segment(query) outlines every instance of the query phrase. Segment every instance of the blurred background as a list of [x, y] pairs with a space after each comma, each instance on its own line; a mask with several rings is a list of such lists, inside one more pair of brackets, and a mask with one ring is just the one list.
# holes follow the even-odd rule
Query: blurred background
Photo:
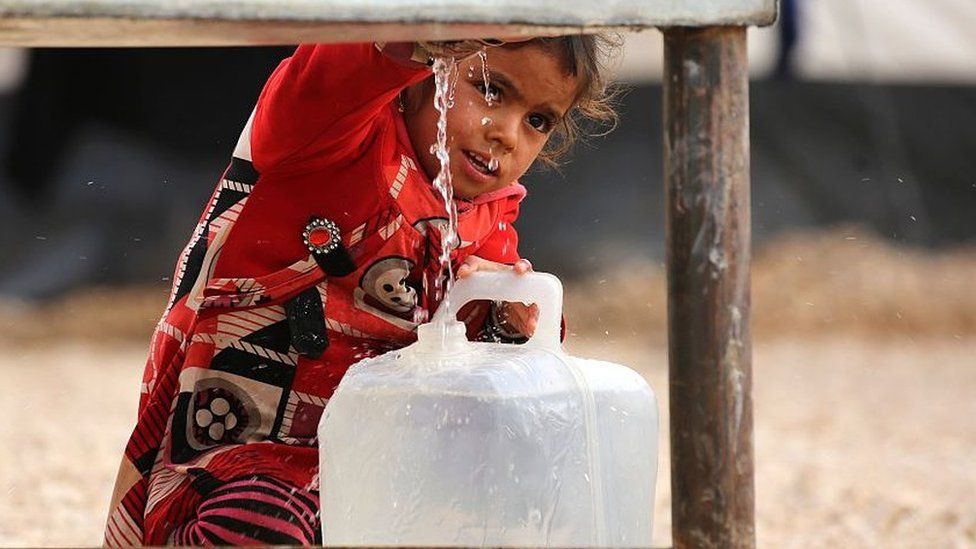
[[[780, 21], [774, 27], [750, 30], [754, 274], [753, 301], [758, 538], [761, 546], [830, 547], [976, 546], [976, 294], [976, 4], [966, 1], [782, 0]], [[98, 544], [118, 459], [134, 421], [140, 376], [152, 327], [164, 306], [173, 266], [227, 160], [266, 76], [292, 48], [0, 50], [0, 418], [0, 545]], [[617, 131], [581, 144], [560, 171], [533, 171], [524, 181], [530, 189], [519, 224], [524, 256], [565, 280], [571, 351], [629, 364], [643, 373], [659, 393], [667, 426], [661, 104], [662, 38], [657, 31], [629, 35], [616, 73], [625, 89]], [[660, 545], [670, 544], [667, 429], [663, 431], [655, 533]]]

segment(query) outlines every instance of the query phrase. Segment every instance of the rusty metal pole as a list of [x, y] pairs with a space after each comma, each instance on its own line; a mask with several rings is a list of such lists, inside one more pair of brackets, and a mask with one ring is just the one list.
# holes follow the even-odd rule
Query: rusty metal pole
[[750, 209], [748, 83], [745, 27], [719, 27], [693, 28], [664, 28], [665, 46], [664, 100], [667, 261], [668, 265], [669, 357], [673, 540], [675, 548], [754, 548], [753, 428], [751, 391], [750, 284]]

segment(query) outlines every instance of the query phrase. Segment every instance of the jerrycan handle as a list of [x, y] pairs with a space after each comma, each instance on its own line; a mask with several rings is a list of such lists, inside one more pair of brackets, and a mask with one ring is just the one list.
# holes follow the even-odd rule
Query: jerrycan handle
[[558, 351], [560, 347], [560, 338], [563, 292], [562, 284], [557, 277], [549, 273], [532, 272], [519, 275], [510, 270], [502, 271], [484, 271], [476, 272], [465, 278], [457, 280], [450, 291], [447, 307], [440, 307], [433, 317], [434, 322], [455, 319], [460, 308], [469, 302], [475, 300], [495, 300], [538, 304], [539, 309], [539, 319], [535, 334], [526, 342], [525, 346]]

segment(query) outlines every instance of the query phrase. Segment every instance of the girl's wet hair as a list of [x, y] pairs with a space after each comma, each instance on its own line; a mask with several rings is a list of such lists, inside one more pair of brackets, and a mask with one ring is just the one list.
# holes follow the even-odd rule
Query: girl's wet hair
[[619, 35], [608, 33], [552, 37], [541, 37], [523, 42], [510, 43], [505, 46], [514, 49], [535, 45], [558, 57], [565, 72], [579, 79], [579, 86], [573, 106], [554, 131], [545, 148], [539, 155], [539, 160], [549, 167], [557, 167], [559, 159], [566, 155], [580, 136], [588, 137], [605, 135], [614, 129], [618, 121], [618, 115], [615, 109], [615, 102], [620, 90], [609, 85], [609, 65], [615, 58], [623, 41]]

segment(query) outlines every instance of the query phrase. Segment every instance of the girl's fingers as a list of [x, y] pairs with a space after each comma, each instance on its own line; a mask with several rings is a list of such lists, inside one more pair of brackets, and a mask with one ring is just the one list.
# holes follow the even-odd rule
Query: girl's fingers
[[529, 306], [521, 303], [512, 303], [506, 302], [499, 316], [502, 323], [512, 330], [527, 336], [533, 335], [537, 326], [539, 313], [538, 306], [534, 304]]
[[472, 255], [467, 257], [458, 268], [457, 273], [457, 278], [464, 278], [477, 271], [495, 271], [508, 269], [512, 269], [518, 274], [524, 274], [533, 270], [530, 262], [526, 259], [520, 259], [510, 266], [506, 264], [487, 260], [477, 256]]
[[[499, 312], [499, 321], [516, 332], [529, 336], [533, 335], [538, 322], [539, 310], [537, 305], [526, 305], [522, 303], [513, 303], [505, 302]], [[471, 255], [466, 258], [458, 268], [456, 275], [458, 279], [465, 278], [478, 271], [495, 271], [511, 269], [517, 274], [522, 275], [532, 271], [532, 265], [527, 259], [521, 259], [510, 265], [487, 260], [477, 256]]]
[[526, 259], [521, 259], [516, 262], [513, 266], [514, 271], [518, 274], [524, 274], [532, 271], [532, 266], [530, 262]]
[[468, 276], [472, 273], [481, 270], [488, 270], [485, 265], [492, 263], [479, 257], [471, 255], [473, 256], [468, 256], [458, 268], [457, 275], [458, 278], [464, 278]]
[[537, 305], [533, 304], [531, 306], [525, 307], [525, 316], [522, 322], [523, 327], [522, 327], [521, 332], [526, 335], [529, 336], [533, 335], [537, 326], [539, 314], [539, 310]]
[[535, 36], [507, 36], [509, 37], [495, 38], [486, 38], [478, 39], [478, 42], [489, 47], [496, 47], [503, 46], [506, 44], [523, 42], [533, 40]]

